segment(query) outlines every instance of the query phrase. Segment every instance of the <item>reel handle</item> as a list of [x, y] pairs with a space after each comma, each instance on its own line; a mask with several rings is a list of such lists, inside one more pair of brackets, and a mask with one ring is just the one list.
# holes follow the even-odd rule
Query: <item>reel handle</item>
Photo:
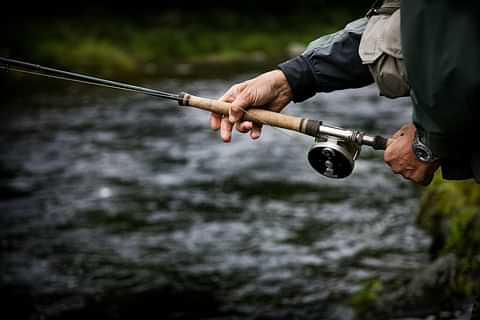
[[[254, 108], [248, 109], [248, 113], [244, 114], [243, 119], [245, 120], [267, 125], [286, 129], [298, 132], [315, 137], [317, 136], [318, 130], [322, 122], [317, 120], [312, 120], [261, 109]], [[225, 102], [196, 96], [181, 92], [179, 104], [182, 106], [190, 106], [204, 110], [228, 116], [229, 111], [231, 104], [226, 102]]]

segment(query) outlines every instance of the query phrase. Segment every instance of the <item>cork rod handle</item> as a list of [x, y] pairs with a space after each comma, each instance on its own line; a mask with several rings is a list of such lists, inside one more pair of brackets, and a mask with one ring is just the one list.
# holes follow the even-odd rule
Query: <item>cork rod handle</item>
[[[306, 119], [265, 110], [252, 108], [253, 109], [248, 109], [248, 113], [245, 113], [243, 119], [245, 120], [267, 125], [286, 129], [298, 132], [315, 137], [317, 136], [321, 121]], [[183, 99], [178, 103], [184, 106], [190, 106], [204, 110], [228, 116], [229, 110], [231, 104], [226, 102], [194, 96], [183, 92], [180, 97]]]

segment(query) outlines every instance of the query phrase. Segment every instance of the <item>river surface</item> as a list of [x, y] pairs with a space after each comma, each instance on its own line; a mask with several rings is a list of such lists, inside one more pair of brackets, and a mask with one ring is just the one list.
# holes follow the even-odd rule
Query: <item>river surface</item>
[[[9, 91], [11, 98], [2, 102], [0, 136], [0, 232], [2, 297], [19, 318], [42, 319], [84, 319], [90, 316], [100, 316], [104, 319], [130, 319], [154, 314], [156, 319], [355, 319], [347, 302], [349, 295], [371, 278], [387, 279], [414, 271], [427, 260], [428, 238], [414, 226], [418, 195], [416, 188], [392, 174], [382, 161], [382, 152], [364, 149], [352, 175], [344, 180], [332, 180], [316, 174], [307, 164], [306, 153], [312, 141], [307, 137], [266, 127], [261, 139], [253, 142], [247, 137], [236, 134], [231, 144], [225, 144], [208, 127], [208, 114], [202, 111], [177, 107], [175, 103], [149, 97], [43, 79], [49, 86], [33, 94], [23, 89]], [[384, 135], [391, 134], [411, 117], [409, 99], [390, 100], [379, 97], [374, 87], [360, 89], [320, 95], [301, 104], [291, 104], [285, 112]], [[185, 80], [167, 79], [143, 84], [175, 92], [184, 91], [207, 97], [217, 97], [233, 83], [253, 76], [246, 74], [226, 80]], [[26, 87], [32, 83], [25, 77]]]

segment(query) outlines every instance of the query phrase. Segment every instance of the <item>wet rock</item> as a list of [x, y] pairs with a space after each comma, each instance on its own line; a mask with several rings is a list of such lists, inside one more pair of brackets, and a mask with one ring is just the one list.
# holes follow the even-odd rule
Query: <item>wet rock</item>
[[[417, 218], [418, 225], [432, 237], [431, 254], [431, 263], [414, 274], [405, 275], [400, 279], [395, 279], [384, 282], [376, 279], [375, 286], [367, 285], [357, 293], [357, 300], [353, 300], [355, 307], [360, 314], [369, 319], [383, 319], [417, 317], [432, 319], [476, 319], [470, 316], [475, 302], [480, 292], [480, 186], [473, 181], [445, 181], [437, 176], [430, 187], [425, 190], [421, 200], [420, 209]], [[477, 311], [473, 310], [474, 315]]]
[[451, 273], [449, 281], [446, 287], [452, 294], [470, 297], [478, 294], [480, 290], [480, 185], [471, 180], [465, 181], [443, 181], [437, 176], [431, 186], [424, 192], [417, 220], [419, 226], [432, 236], [431, 254], [434, 261], [443, 257], [453, 255], [457, 260]]

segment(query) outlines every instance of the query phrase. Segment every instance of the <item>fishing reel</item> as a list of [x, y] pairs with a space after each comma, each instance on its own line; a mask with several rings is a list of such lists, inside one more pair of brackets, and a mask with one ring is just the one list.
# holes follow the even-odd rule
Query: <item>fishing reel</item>
[[351, 139], [340, 138], [328, 135], [320, 135], [315, 139], [315, 143], [308, 152], [308, 160], [311, 166], [319, 173], [329, 178], [339, 179], [344, 178], [350, 175], [354, 168], [354, 162], [359, 157], [362, 145]]

